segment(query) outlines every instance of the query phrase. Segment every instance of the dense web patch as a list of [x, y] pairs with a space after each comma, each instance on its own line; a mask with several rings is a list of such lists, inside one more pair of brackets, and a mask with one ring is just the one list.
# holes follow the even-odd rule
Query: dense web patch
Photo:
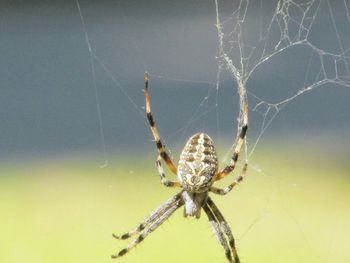
[[[257, 10], [263, 11], [263, 1], [240, 0], [233, 3], [232, 11], [228, 14], [219, 8], [224, 5], [224, 1], [215, 0], [217, 28], [218, 32], [219, 50], [218, 60], [219, 64], [219, 76], [221, 71], [228, 70], [237, 85], [241, 100], [246, 99], [246, 92], [249, 96], [250, 110], [259, 113], [262, 117], [261, 128], [256, 140], [250, 150], [250, 154], [252, 154], [261, 137], [283, 107], [298, 97], [319, 87], [339, 85], [350, 88], [350, 46], [348, 37], [340, 33], [339, 25], [345, 28], [343, 32], [349, 32], [350, 27], [349, 12], [346, 1], [311, 0], [307, 1], [279, 0], [267, 8], [274, 8], [269, 17], [261, 17], [256, 25], [256, 18]], [[276, 101], [269, 101], [260, 97], [249, 91], [249, 85], [247, 84], [256, 71], [280, 55], [296, 48], [303, 48], [307, 54], [305, 61], [300, 61], [300, 65], [307, 63], [303, 84], [295, 89], [294, 94]], [[320, 21], [323, 15], [328, 17], [332, 33], [328, 37], [333, 38], [332, 45], [327, 47], [313, 35], [315, 30], [320, 30], [320, 25], [327, 23]], [[334, 15], [334, 8], [343, 10], [342, 20]], [[264, 12], [265, 16], [270, 12]]]
[[[218, 53], [218, 70], [217, 89], [220, 85], [220, 77], [226, 70], [231, 76], [240, 98], [240, 114], [238, 118], [238, 124], [242, 123], [242, 100], [248, 100], [250, 112], [253, 112], [260, 116], [260, 127], [255, 138], [248, 136], [248, 140], [252, 143], [248, 147], [246, 142], [246, 163], [254, 152], [262, 137], [274, 120], [284, 107], [299, 97], [316, 89], [322, 87], [333, 89], [338, 86], [350, 88], [350, 43], [348, 35], [344, 32], [350, 32], [350, 25], [348, 5], [346, 1], [311, 0], [307, 1], [279, 0], [264, 9], [262, 1], [253, 1], [245, 0], [235, 1], [231, 7], [231, 11], [227, 12], [227, 6], [225, 1], [215, 0], [216, 16], [216, 24], [218, 35], [219, 48]], [[261, 68], [269, 67], [269, 63], [282, 56], [289, 58], [301, 51], [303, 55], [298, 63], [305, 69], [302, 76], [294, 83], [291, 91], [280, 92], [285, 96], [278, 98], [262, 98], [250, 90], [250, 81]], [[306, 236], [296, 218], [289, 214], [305, 244], [311, 249]], [[259, 215], [244, 232], [238, 237], [242, 239], [263, 215]], [[266, 171], [260, 168], [258, 164], [250, 163], [250, 168], [266, 176]], [[327, 44], [324, 36], [318, 36], [317, 32], [327, 34], [332, 41]], [[266, 200], [267, 207], [276, 195], [272, 193]], [[293, 182], [288, 182], [293, 187], [297, 185]], [[224, 156], [228, 158], [232, 149]], [[283, 86], [275, 88], [283, 90]], [[270, 12], [265, 10], [270, 8]]]

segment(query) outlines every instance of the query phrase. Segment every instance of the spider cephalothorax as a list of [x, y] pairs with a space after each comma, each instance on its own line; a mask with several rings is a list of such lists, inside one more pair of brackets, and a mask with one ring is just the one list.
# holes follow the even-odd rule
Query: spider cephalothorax
[[[149, 74], [145, 73], [145, 93], [146, 113], [156, 144], [158, 151], [158, 157], [156, 163], [157, 167], [162, 183], [168, 187], [178, 187], [183, 189], [179, 193], [175, 195], [154, 211], [138, 226], [130, 231], [122, 235], [112, 235], [118, 239], [127, 239], [135, 234], [140, 233], [138, 237], [125, 248], [120, 251], [111, 257], [117, 258], [125, 254], [143, 240], [147, 235], [153, 231], [167, 219], [180, 207], [184, 204], [184, 216], [193, 216], [199, 219], [202, 208], [205, 211], [217, 237], [224, 249], [227, 260], [231, 263], [240, 263], [237, 253], [233, 236], [229, 226], [221, 213], [208, 194], [210, 192], [217, 194], [224, 195], [231, 191], [245, 176], [247, 168], [247, 162], [244, 164], [241, 175], [235, 178], [233, 182], [223, 189], [217, 188], [212, 186], [214, 182], [223, 178], [232, 172], [236, 165], [240, 151], [244, 142], [248, 126], [248, 106], [245, 98], [242, 94], [242, 120], [233, 154], [229, 164], [218, 172], [218, 160], [215, 148], [212, 139], [206, 134], [202, 133], [198, 133], [190, 137], [182, 151], [179, 159], [178, 168], [173, 162], [169, 155], [168, 155], [162, 142], [150, 108], [150, 99], [148, 89]], [[177, 175], [179, 181], [171, 181], [166, 178], [162, 167], [161, 160], [165, 161], [172, 173]]]

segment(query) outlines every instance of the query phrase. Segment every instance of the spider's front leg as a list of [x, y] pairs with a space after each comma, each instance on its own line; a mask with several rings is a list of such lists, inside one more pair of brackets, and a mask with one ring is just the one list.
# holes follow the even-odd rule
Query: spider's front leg
[[[111, 256], [113, 258], [117, 258], [123, 256], [138, 244], [144, 240], [149, 234], [155, 230], [173, 214], [177, 209], [183, 205], [183, 201], [180, 197], [182, 192], [181, 192], [175, 196], [176, 200], [176, 201], [171, 203], [171, 205], [166, 207], [164, 211], [161, 212], [163, 213], [156, 213], [153, 221], [150, 223], [148, 225], [138, 237], [133, 241], [125, 248], [121, 250], [117, 253]], [[160, 206], [163, 207], [164, 205]]]
[[226, 257], [229, 263], [234, 263], [229, 246], [228, 245], [226, 239], [218, 221], [215, 217], [213, 213], [207, 203], [202, 207], [207, 215], [210, 222], [214, 231], [214, 232], [218, 239], [220, 243], [223, 247], [224, 248]]
[[234, 260], [234, 263], [240, 263], [239, 256], [238, 258], [237, 250], [235, 246], [235, 241], [232, 233], [230, 228], [228, 224], [224, 218], [222, 214], [210, 197], [208, 197], [207, 202], [207, 204], [210, 208], [215, 216], [223, 231], [226, 235], [229, 242], [229, 243]]
[[180, 192], [168, 200], [155, 210], [147, 217], [143, 220], [143, 222], [133, 229], [124, 234], [120, 235], [112, 234], [114, 238], [118, 239], [123, 240], [127, 239], [138, 233], [142, 231], [148, 226], [154, 222], [157, 218], [163, 214], [172, 206], [179, 200], [180, 200], [182, 192]]

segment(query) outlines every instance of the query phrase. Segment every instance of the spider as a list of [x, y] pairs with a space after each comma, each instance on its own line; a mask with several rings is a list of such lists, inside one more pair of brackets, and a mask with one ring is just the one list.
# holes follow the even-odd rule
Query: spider
[[[244, 142], [248, 126], [248, 108], [246, 100], [243, 100], [242, 120], [232, 158], [226, 167], [218, 172], [218, 159], [212, 139], [206, 133], [197, 133], [190, 137], [182, 151], [179, 159], [178, 168], [173, 162], [170, 156], [169, 156], [161, 139], [155, 122], [151, 112], [149, 90], [149, 77], [146, 72], [144, 77], [145, 85], [144, 93], [145, 99], [145, 108], [147, 117], [158, 151], [158, 156], [156, 162], [161, 181], [166, 187], [176, 187], [181, 188], [181, 191], [172, 197], [154, 211], [140, 224], [135, 228], [122, 235], [112, 235], [117, 239], [125, 240], [140, 232], [139, 236], [126, 247], [111, 257], [118, 258], [124, 255], [147, 237], [152, 232], [171, 216], [179, 207], [184, 206], [184, 216], [200, 217], [202, 207], [206, 214], [221, 245], [224, 249], [227, 260], [231, 263], [240, 263], [235, 245], [235, 241], [230, 228], [224, 217], [208, 194], [210, 192], [221, 195], [225, 195], [231, 191], [239, 182], [241, 182], [246, 174], [248, 162], [245, 162], [241, 174], [230, 184], [223, 189], [214, 187], [213, 183], [229, 175], [234, 169], [236, 165], [240, 151]], [[162, 167], [161, 160], [165, 161], [171, 172], [178, 176], [178, 181], [171, 181], [166, 178], [164, 171]]]

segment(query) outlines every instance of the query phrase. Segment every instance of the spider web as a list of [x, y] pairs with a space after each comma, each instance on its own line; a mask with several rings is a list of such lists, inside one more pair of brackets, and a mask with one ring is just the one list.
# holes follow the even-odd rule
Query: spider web
[[[215, 0], [218, 36], [219, 42], [219, 74], [224, 70], [228, 70], [237, 84], [241, 82], [249, 95], [250, 110], [261, 115], [262, 119], [257, 138], [250, 148], [249, 155], [253, 153], [262, 136], [282, 109], [297, 98], [320, 87], [332, 87], [337, 86], [350, 87], [350, 49], [348, 37], [341, 34], [333, 9], [340, 4], [345, 9], [343, 20], [346, 24], [344, 30], [349, 30], [349, 18], [348, 5], [345, 0], [343, 2], [337, 1], [332, 2], [319, 0], [305, 1], [279, 0], [269, 6], [273, 10], [268, 17], [260, 17], [259, 24], [254, 30], [251, 25], [256, 25], [256, 9], [260, 4], [260, 11], [263, 7], [263, 1], [251, 1], [247, 0], [235, 1], [229, 15], [219, 9], [224, 2]], [[303, 50], [304, 59], [297, 61], [300, 67], [305, 67], [302, 84], [295, 81], [292, 94], [275, 100], [262, 98], [249, 90], [249, 82], [256, 72], [275, 58], [296, 49]], [[319, 30], [320, 20], [324, 14], [328, 14], [332, 32], [329, 36], [333, 38], [332, 45], [325, 46], [314, 34], [314, 30]], [[275, 89], [283, 89], [282, 84]], [[243, 92], [238, 89], [239, 94]]]
[[[258, 118], [250, 118], [249, 124], [257, 125], [256, 133], [249, 133], [248, 138], [249, 145], [245, 144], [246, 160], [250, 159], [265, 134], [276, 118], [287, 106], [306, 94], [323, 87], [331, 89], [338, 87], [350, 88], [350, 43], [349, 39], [350, 23], [348, 5], [347, 1], [309, 0], [311, 1], [281, 0], [272, 2], [242, 0], [228, 3], [225, 1], [215, 0], [216, 16], [216, 23], [219, 47], [218, 56], [218, 74], [217, 87], [220, 86], [220, 76], [228, 72], [233, 82], [234, 89], [238, 92], [240, 100], [240, 113], [238, 117], [238, 130], [242, 121], [242, 100], [248, 98], [251, 116], [254, 115]], [[298, 77], [294, 77], [292, 83], [280, 82], [274, 83], [273, 92], [267, 93], [262, 92], [256, 85], [255, 78], [261, 78], [262, 74], [268, 74], [275, 75], [272, 71], [281, 64], [286, 64], [285, 59], [290, 60], [290, 56], [296, 56], [297, 64], [290, 63], [289, 67], [283, 67], [286, 71], [283, 75], [288, 76], [293, 71], [301, 73]], [[297, 218], [291, 212], [286, 210], [291, 220], [300, 234], [301, 238], [312, 254], [312, 247]], [[268, 174], [255, 163], [250, 163], [250, 168], [265, 176]], [[261, 217], [259, 215], [239, 238], [244, 237]], [[277, 197], [275, 192], [266, 198], [266, 206], [270, 205], [272, 199]], [[270, 209], [262, 208], [262, 214], [271, 213]], [[229, 158], [232, 153], [232, 148], [224, 157]], [[329, 36], [328, 42], [324, 37], [320, 31]], [[287, 189], [278, 189], [277, 191], [286, 192]], [[296, 183], [287, 182], [288, 186]], [[270, 95], [274, 92], [280, 96]], [[262, 84], [265, 90], [270, 89]], [[264, 7], [265, 2], [268, 7]], [[281, 74], [280, 70], [276, 74]]]
[[[132, 35], [127, 16], [123, 17], [128, 32], [124, 36], [135, 53], [141, 69], [136, 73], [140, 75], [146, 70], [150, 72], [151, 79], [167, 85], [158, 85], [164, 87], [171, 83], [176, 83], [180, 86], [204, 86], [192, 112], [176, 128], [172, 127], [169, 132], [161, 132], [165, 142], [175, 138], [178, 145], [183, 145], [192, 127], [201, 123], [205, 129], [210, 125], [205, 120], [215, 117], [217, 137], [221, 138], [220, 108], [225, 103], [220, 100], [220, 92], [228, 86], [235, 93], [230, 101], [236, 108], [230, 105], [229, 110], [236, 121], [234, 126], [230, 122], [230, 131], [234, 133], [233, 137], [238, 137], [242, 122], [243, 102], [248, 101], [250, 117], [249, 122], [249, 131], [242, 156], [249, 162], [249, 167], [264, 175], [268, 173], [250, 160], [262, 139], [274, 122], [277, 116], [301, 97], [322, 87], [335, 91], [336, 87], [350, 88], [350, 21], [349, 4], [344, 0], [335, 1], [323, 0], [288, 0], [272, 1], [254, 0], [227, 1], [215, 0], [211, 16], [215, 22], [217, 51], [212, 56], [216, 55], [216, 70], [213, 81], [202, 78], [189, 79], [176, 74], [170, 75], [153, 69], [143, 49]], [[99, 87], [96, 80], [96, 68], [100, 68], [118, 88], [134, 111], [133, 116], [142, 122], [148, 130], [142, 101], [138, 101], [121, 82], [113, 71], [94, 49], [91, 42], [83, 11], [77, 3], [90, 58], [91, 73], [96, 99], [96, 109], [99, 121], [101, 143], [106, 159], [102, 167], [108, 166], [108, 143], [106, 139], [101, 102], [99, 96]], [[261, 84], [259, 80], [269, 78], [279, 78], [279, 82], [273, 82], [271, 87], [267, 84]], [[233, 147], [220, 159], [223, 166], [232, 155]], [[247, 229], [241, 234], [240, 239], [247, 234], [260, 218], [255, 218]], [[166, 130], [165, 125], [159, 120], [159, 130]], [[156, 118], [162, 118], [161, 112], [154, 110]], [[274, 192], [267, 198], [272, 200]], [[178, 93], [183, 91], [177, 88]], [[270, 205], [268, 200], [266, 206]]]
[[[286, 106], [301, 96], [321, 87], [333, 88], [339, 86], [348, 88], [350, 84], [349, 56], [350, 51], [348, 30], [350, 26], [348, 4], [345, 0], [333, 1], [321, 0], [299, 1], [282, 0], [265, 2], [261, 0], [220, 1], [215, 0], [212, 12], [217, 31], [217, 66], [216, 79], [211, 81], [187, 79], [168, 75], [164, 76], [153, 70], [137, 40], [133, 37], [127, 16], [122, 12], [122, 17], [126, 26], [126, 38], [135, 54], [143, 72], [149, 71], [152, 78], [167, 83], [180, 83], [186, 85], [206, 85], [207, 89], [197, 106], [181, 126], [164, 136], [166, 141], [170, 138], [176, 138], [180, 145], [188, 136], [188, 130], [193, 126], [198, 125], [199, 119], [206, 128], [205, 119], [215, 112], [217, 136], [221, 138], [219, 93], [231, 78], [231, 87], [238, 92], [241, 102], [236, 117], [238, 130], [241, 122], [242, 100], [248, 98], [250, 113], [260, 117], [250, 120], [249, 146], [246, 150], [246, 159], [253, 154], [260, 140], [276, 118]], [[99, 122], [100, 138], [102, 151], [108, 156], [103, 119], [103, 114], [99, 94], [99, 87], [96, 82], [96, 67], [104, 71], [107, 76], [120, 90], [122, 94], [136, 111], [138, 116], [145, 120], [143, 105], [128, 91], [105, 61], [96, 52], [92, 46], [84, 16], [77, 0], [77, 5], [87, 46], [90, 56], [91, 76], [95, 93], [97, 115]], [[274, 77], [273, 71], [282, 65], [287, 70], [286, 75], [296, 71], [299, 75], [287, 84], [283, 79], [278, 83], [273, 83], [273, 89], [264, 85], [260, 88], [255, 81], [264, 75]], [[330, 39], [326, 41], [319, 33], [325, 26]], [[287, 60], [297, 55], [297, 63], [291, 63], [289, 68], [285, 66]], [[226, 162], [231, 152], [227, 152], [222, 161]], [[297, 72], [296, 68], [303, 68]], [[276, 92], [281, 96], [274, 96]], [[230, 111], [236, 112], [237, 108]], [[121, 4], [117, 7], [122, 9]]]

